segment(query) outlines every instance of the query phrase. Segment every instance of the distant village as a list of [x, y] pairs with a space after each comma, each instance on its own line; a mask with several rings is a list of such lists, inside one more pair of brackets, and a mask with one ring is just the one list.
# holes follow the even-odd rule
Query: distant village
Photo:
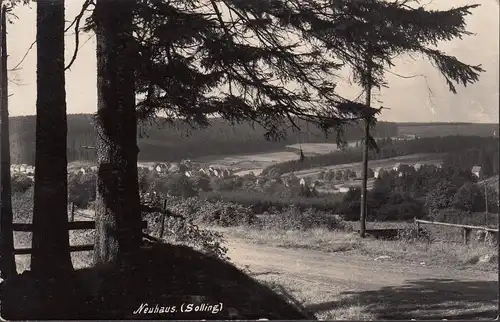
[[[235, 173], [240, 169], [233, 169], [212, 165], [203, 167], [188, 160], [185, 160], [179, 163], [160, 163], [138, 164], [139, 169], [155, 172], [159, 174], [182, 173], [187, 177], [191, 177], [202, 174], [209, 177], [228, 178], [239, 174]], [[441, 164], [435, 164], [417, 163], [413, 164], [401, 163], [395, 163], [392, 168], [388, 167], [378, 167], [374, 169], [369, 168], [368, 174], [368, 178], [379, 178], [389, 171], [396, 171], [400, 177], [418, 170], [425, 166], [437, 169], [442, 168]], [[339, 192], [347, 192], [350, 188], [357, 187], [361, 184], [362, 174], [360, 170], [354, 171], [350, 169], [339, 169], [334, 172], [342, 172], [342, 177], [348, 179], [344, 181], [350, 181], [338, 187]], [[19, 165], [15, 164], [11, 166], [11, 175], [23, 174], [34, 181], [35, 166], [23, 164]], [[82, 166], [67, 170], [69, 174], [82, 174], [97, 173], [97, 166]], [[479, 180], [484, 179], [483, 171], [481, 166], [477, 165], [470, 170]], [[303, 176], [300, 180], [300, 185], [305, 186], [313, 187], [316, 185], [308, 178]]]

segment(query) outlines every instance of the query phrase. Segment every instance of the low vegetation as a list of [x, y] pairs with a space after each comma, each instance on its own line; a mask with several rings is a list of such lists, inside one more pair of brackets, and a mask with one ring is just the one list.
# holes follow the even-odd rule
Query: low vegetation
[[[490, 271], [498, 268], [496, 259], [497, 247], [493, 240], [474, 235], [469, 245], [462, 245], [462, 230], [454, 228], [422, 225], [424, 230], [417, 232], [412, 222], [414, 218], [453, 223], [492, 227], [498, 227], [497, 191], [478, 186], [470, 171], [456, 167], [436, 168], [428, 165], [401, 177], [394, 171], [386, 172], [374, 181], [374, 185], [368, 196], [368, 228], [398, 228], [399, 232], [396, 240], [362, 239], [357, 235], [360, 193], [356, 188], [344, 194], [331, 194], [319, 193], [316, 188], [345, 178], [325, 173], [317, 181], [301, 186], [296, 176], [282, 177], [278, 175], [216, 178], [197, 173], [189, 178], [178, 172], [162, 175], [142, 169], [139, 177], [142, 203], [150, 209], [143, 216], [148, 222], [148, 234], [165, 241], [178, 248], [179, 254], [185, 254], [184, 246], [189, 246], [199, 255], [225, 262], [229, 259], [226, 238], [243, 239], [248, 242], [283, 247], [307, 249], [372, 257], [387, 256], [393, 260], [419, 265], [449, 267], [470, 267]], [[68, 176], [69, 199], [77, 207], [77, 217], [83, 210], [87, 215], [83, 219], [92, 217], [91, 211], [95, 197], [95, 174], [76, 173]], [[12, 179], [15, 222], [31, 222], [33, 194], [32, 180], [26, 176], [16, 174]], [[315, 314], [320, 318], [370, 318], [366, 305], [362, 302], [358, 306], [350, 304], [343, 309], [327, 310]], [[72, 260], [75, 268], [84, 270], [92, 265], [92, 252], [72, 253]], [[70, 244], [75, 245], [93, 243], [93, 232], [72, 231], [70, 235]], [[106, 301], [95, 303], [96, 317], [127, 318], [119, 315], [102, 315], [101, 307], [105, 305], [118, 306], [115, 296], [110, 294]], [[15, 247], [30, 247], [31, 233], [15, 233]], [[29, 256], [17, 256], [18, 271], [22, 272], [29, 267]], [[239, 316], [255, 318], [249, 311]], [[167, 210], [165, 218], [158, 209]], [[300, 298], [304, 294], [292, 292]], [[109, 283], [109, 289], [118, 287]], [[196, 271], [191, 279], [196, 280]]]

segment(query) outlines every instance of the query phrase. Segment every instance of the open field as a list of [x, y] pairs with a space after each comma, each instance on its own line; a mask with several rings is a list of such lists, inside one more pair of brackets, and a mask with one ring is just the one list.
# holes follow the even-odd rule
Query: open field
[[[326, 154], [338, 151], [339, 150], [337, 144], [331, 143], [301, 143], [303, 144], [298, 144], [288, 145], [287, 148], [290, 148], [298, 150], [302, 149], [304, 153], [321, 154]], [[355, 147], [357, 142], [352, 142], [348, 143], [349, 148], [350, 147]]]
[[[285, 162], [299, 159], [298, 153], [300, 146], [299, 144], [286, 146], [287, 148], [296, 149], [297, 152], [286, 151], [265, 153], [245, 154], [240, 154], [230, 155], [222, 157], [218, 156], [214, 157], [205, 157], [196, 159], [197, 162], [218, 167], [228, 167], [236, 171], [236, 175], [243, 175], [253, 171], [257, 175], [265, 168], [277, 163]], [[305, 155], [327, 154], [337, 150], [337, 145], [329, 143], [305, 143], [301, 145]]]
[[[338, 320], [401, 319], [476, 319], [495, 318], [498, 313], [498, 275], [491, 263], [467, 264], [468, 259], [484, 253], [495, 253], [494, 249], [455, 247], [451, 244], [414, 245], [368, 239], [362, 240], [352, 234], [316, 230], [305, 232], [254, 231], [243, 228], [220, 229], [228, 240], [230, 260], [258, 279], [277, 286], [282, 292], [299, 300], [302, 306], [321, 319]], [[321, 246], [323, 250], [313, 249], [312, 245]]]
[[[385, 170], [391, 169], [396, 163], [408, 163], [412, 164], [416, 163], [437, 165], [442, 163], [442, 155], [433, 153], [420, 154], [415, 154], [391, 158], [376, 160], [371, 160], [368, 162], [368, 166], [373, 169], [380, 167]], [[357, 163], [352, 163], [328, 166], [319, 168], [315, 168], [298, 171], [293, 173], [299, 178], [312, 177], [317, 176], [322, 171], [335, 170], [342, 170], [361, 171], [362, 167], [362, 162], [355, 162]], [[289, 173], [284, 175], [289, 175]]]

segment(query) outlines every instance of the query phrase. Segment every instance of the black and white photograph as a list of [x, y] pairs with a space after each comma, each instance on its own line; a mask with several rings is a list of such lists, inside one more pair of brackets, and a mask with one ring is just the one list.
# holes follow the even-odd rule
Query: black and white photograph
[[53, 320], [341, 320], [499, 320], [499, 184], [500, 0], [0, 0], [0, 321]]

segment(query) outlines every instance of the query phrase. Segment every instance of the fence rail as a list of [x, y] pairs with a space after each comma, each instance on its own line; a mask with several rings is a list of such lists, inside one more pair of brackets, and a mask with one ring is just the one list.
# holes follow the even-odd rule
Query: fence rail
[[[73, 222], [68, 222], [68, 228], [70, 231], [73, 230], [90, 230], [95, 229], [95, 221], [71, 221]], [[31, 223], [14, 223], [13, 225], [12, 223], [13, 229], [13, 231], [22, 232], [32, 232], [33, 230], [33, 224]], [[142, 221], [141, 226], [142, 230], [147, 228], [147, 221]]]
[[440, 222], [421, 220], [415, 218], [414, 221], [419, 232], [420, 228], [420, 224], [434, 225], [452, 227], [458, 228], [462, 228], [462, 232], [463, 240], [464, 244], [468, 244], [470, 240], [470, 234], [472, 230], [479, 230], [484, 231], [488, 233], [495, 238], [495, 242], [498, 243], [499, 239], [498, 237], [499, 229], [496, 229], [487, 227], [475, 226], [469, 225], [455, 224]]
[[[95, 221], [68, 221], [68, 228], [71, 232], [71, 230], [90, 230], [95, 229]], [[20, 232], [33, 232], [33, 223], [13, 223], [13, 231]], [[70, 252], [91, 251], [95, 248], [93, 244], [85, 244], [83, 245], [71, 245], [69, 248]], [[32, 248], [15, 248], [13, 251], [14, 255], [28, 255], [32, 253]], [[141, 223], [141, 228], [146, 230], [147, 226], [147, 221], [143, 220]], [[71, 213], [71, 218], [74, 218], [74, 212]]]

